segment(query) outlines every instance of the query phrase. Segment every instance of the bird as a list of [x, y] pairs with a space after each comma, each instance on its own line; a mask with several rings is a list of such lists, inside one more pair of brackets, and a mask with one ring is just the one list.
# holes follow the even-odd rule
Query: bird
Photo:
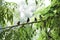
[[35, 21], [36, 23], [37, 19], [35, 16]]
[[38, 2], [35, 0], [37, 6]]
[[39, 17], [42, 21], [42, 16], [40, 15], [39, 16]]
[[20, 21], [19, 22], [18, 20], [17, 25], [20, 25]]
[[30, 20], [29, 17], [28, 19], [27, 17], [27, 24]]

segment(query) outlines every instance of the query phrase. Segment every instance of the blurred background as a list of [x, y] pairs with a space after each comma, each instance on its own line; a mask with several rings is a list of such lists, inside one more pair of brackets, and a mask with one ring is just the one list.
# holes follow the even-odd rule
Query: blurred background
[[[59, 33], [60, 29], [60, 0], [0, 0], [0, 40], [60, 40], [60, 31]], [[16, 24], [20, 21], [21, 22], [18, 24], [23, 24], [21, 25]], [[13, 27], [14, 24], [14, 26], [17, 25], [19, 26]], [[35, 23], [30, 23], [30, 22], [34, 22]], [[12, 28], [10, 28], [11, 25]], [[8, 26], [8, 30], [7, 28]]]

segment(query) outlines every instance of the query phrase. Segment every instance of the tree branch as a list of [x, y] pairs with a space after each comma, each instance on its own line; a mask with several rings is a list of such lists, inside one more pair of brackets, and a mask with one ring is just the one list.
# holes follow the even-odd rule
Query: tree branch
[[15, 25], [3, 28], [0, 28], [0, 30], [5, 29], [7, 29], [15, 27], [22, 25], [30, 24], [42, 22], [40, 21], [34, 21], [36, 22], [32, 22], [24, 23], [19, 25]]

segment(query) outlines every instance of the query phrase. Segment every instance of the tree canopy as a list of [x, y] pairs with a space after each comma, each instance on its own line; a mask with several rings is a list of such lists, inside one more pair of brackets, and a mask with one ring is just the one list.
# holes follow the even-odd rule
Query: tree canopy
[[[29, 18], [31, 22], [22, 23], [23, 24], [17, 25], [17, 26], [15, 25], [15, 27], [13, 26], [13, 22], [14, 20], [13, 20], [14, 14], [15, 14], [15, 11], [17, 14], [18, 12], [16, 12], [16, 9], [17, 9], [17, 4], [12, 2], [2, 2], [3, 0], [0, 1], [0, 24], [2, 27], [0, 28], [0, 40], [60, 40], [60, 0], [49, 0], [50, 1], [50, 4], [48, 6], [45, 6], [45, 4], [44, 4], [44, 0], [35, 0], [35, 3], [36, 3], [37, 9], [33, 12], [34, 16], [31, 17], [31, 18]], [[7, 22], [10, 22], [12, 26], [11, 27], [10, 26], [8, 28], [6, 26], [7, 25]], [[26, 3], [28, 5], [28, 0], [26, 0]], [[41, 7], [44, 4], [44, 6], [43, 7]], [[35, 18], [36, 17], [36, 19]], [[20, 19], [21, 19], [21, 18]], [[36, 19], [37, 19], [37, 20]]]

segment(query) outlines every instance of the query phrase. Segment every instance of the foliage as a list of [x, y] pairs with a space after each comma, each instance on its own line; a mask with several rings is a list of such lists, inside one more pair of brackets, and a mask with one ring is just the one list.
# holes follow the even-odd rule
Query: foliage
[[15, 9], [17, 4], [15, 3], [4, 2], [4, 4], [3, 2], [1, 6], [0, 4], [0, 24], [3, 26], [5, 26], [8, 21], [10, 21], [12, 25], [13, 23], [13, 17], [14, 9]]
[[[52, 0], [52, 2], [51, 2], [51, 6], [48, 6], [47, 8], [43, 9], [41, 11], [39, 10], [36, 13], [39, 13], [42, 16], [42, 20], [44, 20], [44, 21], [42, 21], [43, 22], [43, 25], [40, 25], [42, 28], [44, 30], [45, 29], [45, 31], [41, 33], [40, 37], [38, 38], [38, 40], [60, 40], [60, 36], [59, 36], [60, 32], [59, 31], [60, 30], [60, 27], [59, 26], [60, 26], [60, 23], [59, 22], [60, 22], [60, 18], [59, 18], [60, 17], [60, 11], [59, 10], [60, 10], [60, 1], [57, 0]], [[48, 30], [47, 29], [50, 28], [50, 31], [49, 32], [47, 32]], [[42, 36], [42, 33], [43, 33], [43, 36]], [[44, 34], [46, 35], [44, 36]], [[44, 25], [44, 26], [43, 26]], [[44, 33], [45, 32], [45, 33]], [[44, 37], [43, 36], [44, 36]]]
[[[38, 16], [37, 18], [39, 17], [39, 19], [36, 20], [42, 21], [40, 23], [35, 23], [30, 25], [30, 24], [23, 25], [22, 26], [20, 25], [20, 26], [18, 26], [17, 28], [13, 28], [9, 30], [6, 29], [6, 30], [4, 30], [0, 33], [0, 40], [33, 40], [33, 37], [35, 37], [37, 34], [39, 37], [38, 36], [36, 40], [60, 40], [60, 32], [59, 31], [60, 30], [60, 1], [59, 0], [51, 0], [51, 5], [49, 5], [48, 7], [44, 7], [45, 8], [39, 9], [34, 12], [34, 14], [36, 14], [36, 15], [39, 14], [41, 17]], [[14, 8], [11, 9], [9, 6], [11, 4], [7, 2], [7, 3], [4, 4], [3, 6], [0, 6], [0, 10], [2, 10], [0, 11], [1, 14], [0, 14], [1, 16], [0, 16], [0, 20], [2, 20], [0, 21], [0, 24], [2, 24], [2, 25], [6, 23], [4, 23], [5, 21], [4, 19], [6, 19], [8, 21], [12, 22], [12, 19], [13, 19], [13, 12], [14, 12]], [[40, 31], [37, 32], [40, 32], [39, 35], [36, 33], [37, 30], [40, 29]], [[36, 2], [38, 3], [37, 5], [39, 4], [39, 1]], [[1, 16], [3, 16], [1, 17]], [[1, 22], [1, 21], [3, 21]], [[27, 0], [26, 0], [27, 1]], [[12, 5], [11, 5], [12, 6]], [[8, 8], [9, 7], [9, 8]], [[4, 11], [3, 11], [4, 10]], [[34, 19], [33, 19], [34, 20]], [[34, 39], [35, 39], [35, 38]]]

